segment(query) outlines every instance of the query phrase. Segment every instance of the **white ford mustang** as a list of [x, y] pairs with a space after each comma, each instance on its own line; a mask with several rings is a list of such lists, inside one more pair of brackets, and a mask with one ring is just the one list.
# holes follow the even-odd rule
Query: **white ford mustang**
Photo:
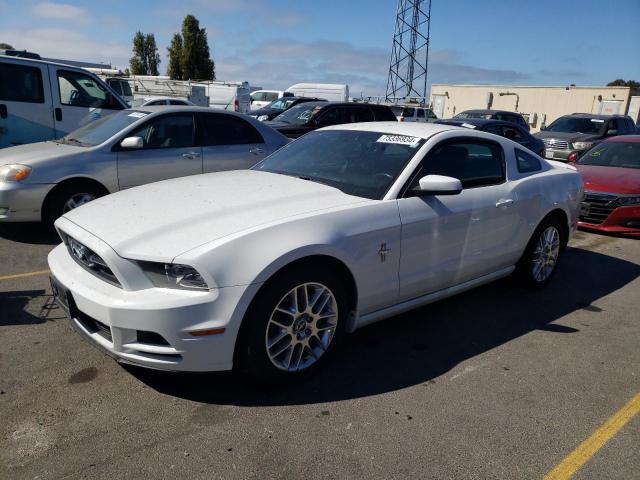
[[572, 166], [546, 161], [506, 138], [446, 125], [383, 122], [334, 126], [313, 132], [275, 152], [251, 170], [215, 173], [160, 182], [109, 195], [68, 213], [55, 223], [64, 242], [48, 255], [54, 293], [79, 333], [120, 361], [158, 369], [186, 371], [228, 370], [237, 365], [263, 380], [274, 381], [297, 377], [321, 365], [346, 333], [370, 323], [515, 273], [530, 286], [544, 286], [551, 278], [570, 234], [575, 230], [583, 188], [581, 177]]

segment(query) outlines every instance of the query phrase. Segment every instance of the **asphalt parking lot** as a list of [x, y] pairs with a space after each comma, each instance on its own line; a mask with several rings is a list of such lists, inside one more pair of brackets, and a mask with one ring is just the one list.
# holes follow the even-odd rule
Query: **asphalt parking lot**
[[[360, 330], [351, 337], [329, 367], [302, 384], [269, 390], [258, 388], [231, 374], [184, 375], [159, 373], [119, 365], [82, 341], [52, 304], [45, 256], [58, 240], [35, 225], [0, 225], [0, 478], [181, 478], [198, 479], [343, 478], [510, 479], [542, 479], [640, 392], [640, 241], [579, 232], [572, 241], [554, 282], [542, 292], [525, 291], [507, 279]], [[595, 437], [606, 444], [591, 455], [580, 449], [586, 462], [573, 479], [640, 479], [640, 414], [632, 417]]]

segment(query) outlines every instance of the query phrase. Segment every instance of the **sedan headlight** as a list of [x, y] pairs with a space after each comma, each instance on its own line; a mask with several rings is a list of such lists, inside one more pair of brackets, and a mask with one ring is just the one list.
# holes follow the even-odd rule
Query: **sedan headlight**
[[11, 182], [15, 182], [23, 180], [27, 178], [30, 174], [32, 170], [29, 166], [17, 164], [8, 164], [6, 165], [0, 166], [0, 181]]
[[623, 206], [627, 206], [640, 205], [640, 196], [637, 196], [633, 197], [619, 197], [617, 201], [619, 205]]
[[264, 121], [268, 120], [268, 115], [261, 115], [257, 117], [257, 120], [260, 121]]
[[586, 150], [590, 149], [593, 145], [595, 143], [591, 142], [573, 142], [572, 145], [573, 149], [578, 150]]
[[156, 287], [192, 290], [207, 290], [209, 287], [198, 271], [191, 266], [180, 264], [169, 264], [150, 262], [139, 262], [146, 275]]

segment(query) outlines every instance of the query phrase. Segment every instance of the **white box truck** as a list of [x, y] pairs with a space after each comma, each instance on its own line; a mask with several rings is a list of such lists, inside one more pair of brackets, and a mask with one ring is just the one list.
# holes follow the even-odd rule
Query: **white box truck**
[[349, 101], [349, 89], [348, 85], [336, 84], [304, 83], [299, 83], [293, 85], [286, 89], [286, 92], [290, 92], [294, 96], [320, 98], [329, 101], [338, 101], [345, 102]]

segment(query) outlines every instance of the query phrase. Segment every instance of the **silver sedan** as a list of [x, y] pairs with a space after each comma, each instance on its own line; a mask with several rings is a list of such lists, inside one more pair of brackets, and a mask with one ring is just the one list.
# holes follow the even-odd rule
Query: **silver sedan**
[[250, 117], [230, 112], [213, 111], [205, 107], [147, 107], [125, 110], [97, 120], [58, 140], [24, 145], [0, 150], [0, 222], [42, 221], [51, 223], [64, 213], [98, 197], [120, 190], [166, 179], [218, 171], [245, 169], [251, 167], [263, 158], [286, 144], [289, 140], [278, 132]]

